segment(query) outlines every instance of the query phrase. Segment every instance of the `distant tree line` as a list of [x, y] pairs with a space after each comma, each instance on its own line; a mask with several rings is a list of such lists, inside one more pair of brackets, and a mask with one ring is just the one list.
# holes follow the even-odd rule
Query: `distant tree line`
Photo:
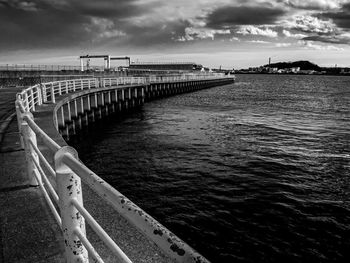
[[280, 62], [268, 64], [264, 65], [264, 67], [276, 68], [280, 69], [293, 68], [300, 68], [300, 70], [312, 70], [317, 72], [321, 72], [325, 74], [344, 74], [349, 75], [350, 73], [350, 68], [346, 67], [321, 67], [316, 64], [309, 61], [297, 61], [293, 62]]

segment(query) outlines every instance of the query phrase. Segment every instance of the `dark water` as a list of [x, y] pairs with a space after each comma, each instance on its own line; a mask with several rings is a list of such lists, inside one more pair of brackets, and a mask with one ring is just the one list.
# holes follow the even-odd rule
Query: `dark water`
[[89, 167], [213, 262], [280, 262], [284, 260], [290, 262], [350, 262], [350, 77], [304, 76], [239, 75], [235, 85], [229, 85], [177, 96], [148, 103], [138, 112], [121, 121], [108, 121], [86, 134], [83, 141], [73, 143], [79, 150], [80, 156]]

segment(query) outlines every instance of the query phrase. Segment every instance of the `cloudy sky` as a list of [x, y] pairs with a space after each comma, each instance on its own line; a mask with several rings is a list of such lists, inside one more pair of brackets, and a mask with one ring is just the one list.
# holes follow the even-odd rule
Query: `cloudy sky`
[[239, 68], [266, 64], [269, 56], [274, 61], [289, 61], [307, 59], [324, 66], [338, 65], [343, 66], [350, 66], [350, 0], [191, 0], [57, 0], [0, 0], [0, 64], [12, 63], [79, 64], [77, 57], [82, 54], [130, 55], [133, 61], [194, 61], [212, 67], [222, 66]]

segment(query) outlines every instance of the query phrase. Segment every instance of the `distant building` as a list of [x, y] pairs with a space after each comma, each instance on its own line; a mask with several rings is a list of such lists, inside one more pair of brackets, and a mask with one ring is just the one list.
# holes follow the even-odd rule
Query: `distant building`
[[[206, 68], [204, 69], [207, 71], [217, 73], [223, 73], [227, 75], [230, 74], [234, 74], [235, 72], [234, 68], [230, 69], [224, 69], [220, 68], [218, 69], [215, 68], [206, 70], [208, 69]], [[241, 71], [244, 72], [244, 70]]]
[[298, 73], [300, 71], [300, 67], [292, 67], [291, 69], [290, 67], [290, 72], [293, 73]]
[[151, 63], [147, 62], [140, 62], [142, 63], [136, 62], [132, 62], [129, 67], [130, 69], [135, 70], [168, 70], [185, 71], [202, 70], [203, 66], [199, 64], [192, 62], [187, 62], [169, 63], [155, 62]]
[[278, 68], [276, 67], [271, 68], [273, 67], [269, 67], [268, 70], [269, 73], [277, 73], [278, 72]]
[[297, 73], [304, 74], [314, 74], [317, 72], [314, 70], [301, 70]]
[[340, 74], [344, 74], [349, 75], [350, 73], [350, 68], [342, 68], [340, 72]]

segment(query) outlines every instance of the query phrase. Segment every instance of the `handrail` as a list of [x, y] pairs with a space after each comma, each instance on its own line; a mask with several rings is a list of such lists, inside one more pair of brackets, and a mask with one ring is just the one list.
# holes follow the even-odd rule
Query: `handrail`
[[[184, 259], [195, 259], [199, 262], [209, 262], [179, 239], [153, 218], [97, 175], [77, 159], [77, 152], [71, 147], [62, 147], [43, 131], [36, 123], [31, 113], [36, 111], [37, 107], [45, 103], [56, 103], [56, 96], [93, 88], [97, 89], [123, 85], [145, 85], [153, 83], [157, 86], [161, 83], [197, 81], [221, 79], [228, 77], [217, 73], [201, 74], [188, 74], [164, 76], [130, 77], [104, 78], [96, 78], [56, 81], [34, 85], [21, 91], [16, 96], [16, 110], [21, 142], [26, 152], [28, 173], [31, 182], [39, 186], [58, 224], [64, 231], [66, 243], [69, 243], [72, 249], [66, 251], [67, 261], [72, 261], [78, 258], [84, 262], [88, 259], [88, 251], [97, 262], [104, 262], [85, 236], [85, 224], [82, 216], [102, 240], [111, 250], [121, 262], [131, 263], [130, 260], [83, 206], [80, 181], [81, 179], [104, 200], [112, 206], [115, 210], [129, 221], [139, 228], [161, 248], [168, 253], [173, 253], [173, 246], [177, 247], [177, 253]], [[54, 169], [37, 145], [37, 136], [54, 156]], [[41, 165], [45, 167], [48, 174], [56, 181], [57, 189], [52, 186]], [[45, 185], [53, 200], [59, 206], [60, 216], [46, 190]], [[174, 253], [174, 259], [179, 260], [179, 256]], [[77, 246], [79, 239], [83, 247]], [[124, 97], [124, 90], [122, 90], [122, 97]], [[163, 233], [158, 235], [153, 233]]]
[[81, 241], [89, 253], [94, 259], [94, 261], [100, 263], [104, 263], [104, 262], [101, 257], [98, 253], [94, 248], [87, 238], [85, 236], [80, 229], [77, 228], [73, 230], [73, 233], [78, 236], [78, 237]]
[[127, 263], [132, 263], [131, 261], [119, 247], [109, 236], [103, 229], [90, 214], [76, 199], [72, 199], [71, 202], [84, 217], [91, 227], [95, 232], [104, 242], [112, 251], [118, 259], [118, 262]]
[[40, 160], [44, 165], [45, 167], [48, 171], [50, 175], [54, 178], [56, 178], [56, 175], [54, 170], [50, 165], [49, 163], [45, 158], [41, 152], [38, 148], [37, 145], [34, 144], [33, 141], [30, 140], [30, 144], [31, 144], [34, 150], [37, 154], [38, 155]]
[[[34, 175], [39, 183], [39, 186], [42, 191], [44, 194], [44, 196], [57, 222], [60, 227], [61, 229], [62, 227], [62, 222], [60, 217], [48, 194], [42, 182], [40, 182], [40, 178], [37, 173], [34, 173]], [[44, 173], [41, 168], [38, 162], [36, 161], [34, 156], [31, 156], [32, 159], [36, 167], [39, 171], [41, 176], [44, 178], [46, 178]]]
[[52, 139], [31, 119], [27, 116], [24, 116], [23, 119], [27, 122], [30, 127], [35, 133], [36, 135], [40, 137], [46, 146], [53, 152], [54, 152], [58, 151], [61, 147]]
[[[146, 234], [153, 234], [151, 233], [147, 233], [147, 227], [142, 227], [143, 226], [150, 224], [158, 231], [163, 234], [159, 236], [149, 235], [153, 238], [162, 240], [157, 244], [164, 250], [169, 249], [169, 240], [175, 243], [179, 243], [179, 247], [185, 248], [182, 253], [196, 254], [186, 244], [179, 242], [178, 238], [153, 218], [114, 188], [83, 164], [76, 159], [71, 154], [67, 153], [62, 156], [62, 162], [69, 166], [72, 171], [79, 175], [100, 197], [106, 201], [120, 213], [135, 225], [141, 225], [141, 227]], [[138, 217], [134, 217], [135, 213]]]
[[[31, 155], [34, 163], [37, 168], [39, 171], [41, 175], [41, 178], [44, 179], [45, 183], [48, 187], [48, 189], [52, 196], [56, 204], [58, 204], [59, 200], [58, 196], [51, 184], [47, 178], [45, 173], [44, 172], [42, 168], [39, 164], [39, 162], [35, 159], [33, 155]], [[42, 155], [40, 151], [39, 151], [37, 147], [33, 142], [34, 141], [30, 140], [30, 143], [35, 150], [36, 153], [40, 152], [39, 153]], [[45, 162], [47, 162], [45, 158], [44, 161]], [[50, 167], [49, 165], [50, 169], [53, 169]]]

